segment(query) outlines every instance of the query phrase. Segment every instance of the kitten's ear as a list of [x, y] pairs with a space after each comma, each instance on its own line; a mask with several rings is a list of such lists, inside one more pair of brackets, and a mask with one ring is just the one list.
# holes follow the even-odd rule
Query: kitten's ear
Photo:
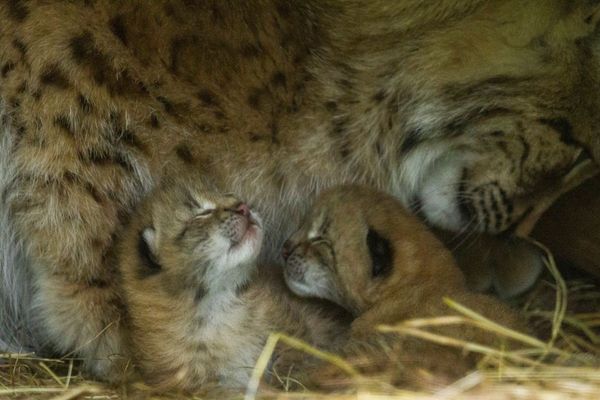
[[157, 236], [154, 228], [146, 228], [140, 233], [138, 244], [138, 253], [142, 267], [139, 274], [144, 277], [160, 272], [162, 268], [158, 261], [157, 252], [158, 249]]
[[158, 262], [158, 244], [156, 240], [156, 231], [152, 228], [146, 228], [139, 234], [138, 243], [138, 254], [141, 266], [140, 275], [143, 278], [159, 273], [162, 268]]
[[157, 243], [156, 232], [154, 228], [153, 227], [149, 227], [144, 229], [141, 236], [145, 243], [152, 256], [156, 257], [157, 253]]

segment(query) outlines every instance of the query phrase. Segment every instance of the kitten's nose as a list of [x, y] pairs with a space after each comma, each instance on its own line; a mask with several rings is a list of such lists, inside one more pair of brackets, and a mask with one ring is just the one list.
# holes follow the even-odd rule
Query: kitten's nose
[[248, 217], [250, 214], [250, 210], [248, 206], [244, 203], [239, 204], [235, 210], [235, 212], [246, 217]]

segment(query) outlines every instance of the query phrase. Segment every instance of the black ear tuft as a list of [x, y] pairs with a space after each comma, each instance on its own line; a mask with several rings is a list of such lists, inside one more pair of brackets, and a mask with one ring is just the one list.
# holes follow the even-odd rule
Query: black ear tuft
[[370, 228], [367, 235], [367, 243], [372, 263], [372, 276], [373, 278], [387, 275], [391, 271], [393, 259], [393, 249], [390, 241], [382, 236], [374, 230]]
[[140, 277], [143, 278], [154, 275], [160, 272], [162, 268], [151, 249], [149, 244], [144, 236], [144, 232], [143, 231], [139, 233], [138, 244], [138, 254], [140, 258], [140, 262], [141, 266], [139, 273]]

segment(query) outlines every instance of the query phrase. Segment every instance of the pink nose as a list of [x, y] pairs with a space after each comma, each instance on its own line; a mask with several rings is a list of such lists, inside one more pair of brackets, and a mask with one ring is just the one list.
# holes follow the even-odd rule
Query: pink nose
[[244, 203], [242, 203], [235, 209], [236, 213], [240, 214], [246, 217], [248, 217], [250, 214], [250, 210], [248, 206]]

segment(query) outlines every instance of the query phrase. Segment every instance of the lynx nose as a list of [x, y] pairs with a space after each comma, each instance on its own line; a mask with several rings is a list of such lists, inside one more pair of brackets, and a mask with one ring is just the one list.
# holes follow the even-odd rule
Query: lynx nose
[[249, 217], [250, 213], [250, 209], [249, 208], [245, 203], [241, 203], [236, 207], [235, 212], [245, 217]]

